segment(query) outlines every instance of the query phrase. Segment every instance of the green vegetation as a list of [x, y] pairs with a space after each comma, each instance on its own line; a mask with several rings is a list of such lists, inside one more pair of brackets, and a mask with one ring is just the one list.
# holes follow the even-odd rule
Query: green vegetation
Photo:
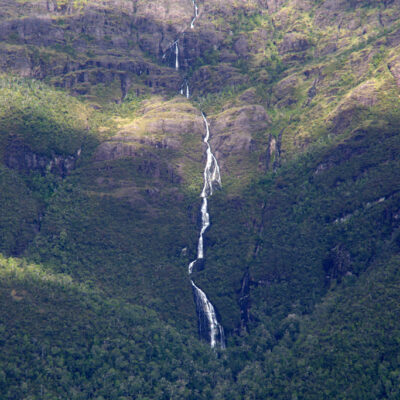
[[120, 399], [134, 396], [141, 399], [154, 398], [160, 399], [173, 397], [181, 399], [194, 398], [210, 398], [212, 389], [224, 376], [216, 373], [220, 367], [215, 355], [206, 345], [200, 343], [194, 338], [188, 338], [178, 333], [176, 329], [161, 322], [155, 313], [140, 307], [108, 299], [102, 292], [77, 283], [66, 274], [49, 274], [39, 265], [32, 264], [23, 259], [9, 259], [0, 257], [1, 322], [0, 329], [0, 342], [3, 348], [0, 364], [0, 394], [3, 399], [27, 398], [32, 399], [54, 399], [58, 398], [79, 399]]
[[88, 120], [90, 113], [87, 107], [72, 97], [50, 88], [36, 81], [19, 79], [6, 76], [0, 79], [0, 151], [4, 154], [4, 148], [9, 141], [19, 141], [27, 145], [33, 152], [50, 156], [55, 153], [61, 155], [73, 154], [83, 145], [90, 141]]
[[34, 237], [39, 223], [39, 205], [21, 177], [16, 172], [2, 166], [0, 168], [0, 202], [2, 211], [0, 215], [0, 251], [7, 252], [10, 254], [20, 254]]
[[[256, 0], [199, 3], [202, 12], [193, 31], [180, 41], [181, 71], [163, 65], [160, 53], [185, 18], [167, 2], [158, 2], [156, 12], [165, 12], [168, 28], [160, 25], [142, 0], [126, 7], [125, 2], [59, 1], [55, 11], [41, 10], [42, 2], [7, 2], [2, 17], [2, 70], [7, 71], [0, 77], [0, 211], [0, 399], [77, 399], [246, 399], [398, 399], [400, 395], [400, 314], [400, 103], [399, 14], [397, 2], [308, 2], [276, 4], [261, 10]], [[192, 277], [214, 304], [227, 336], [227, 350], [213, 351], [197, 337], [197, 317], [186, 266], [196, 257], [204, 161], [202, 109], [211, 120], [211, 143], [221, 165], [223, 187], [209, 201], [211, 224], [205, 235], [205, 262], [197, 264]], [[175, 94], [183, 79], [189, 78], [192, 100]], [[53, 38], [42, 44], [42, 30], [51, 26]], [[40, 13], [51, 14], [49, 25]], [[19, 75], [40, 77], [41, 82]]]

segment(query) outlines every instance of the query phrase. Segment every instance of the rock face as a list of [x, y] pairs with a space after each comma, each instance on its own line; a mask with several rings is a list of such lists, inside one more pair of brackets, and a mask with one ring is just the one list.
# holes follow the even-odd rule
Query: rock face
[[[304, 106], [305, 112], [325, 94], [326, 103], [337, 102], [325, 116], [335, 134], [345, 130], [354, 115], [354, 108], [375, 106], [378, 100], [377, 93], [371, 82], [365, 82], [374, 55], [382, 45], [397, 46], [400, 42], [399, 30], [390, 30], [384, 42], [377, 42], [372, 50], [364, 48], [379, 29], [390, 27], [398, 14], [394, 6], [399, 0], [384, 3], [385, 10], [364, 15], [361, 1], [350, 2], [356, 10], [349, 10], [349, 0], [314, 2], [307, 0], [292, 0], [289, 5], [281, 0], [212, 0], [199, 3], [199, 14], [193, 30], [190, 26], [194, 10], [191, 0], [163, 0], [156, 2], [140, 0], [67, 1], [43, 0], [22, 3], [15, 0], [4, 0], [0, 20], [0, 70], [47, 81], [95, 102], [121, 102], [128, 93], [138, 96], [146, 94], [174, 95], [188, 82], [191, 95], [204, 97], [229, 92], [238, 93], [240, 103], [222, 111], [206, 110], [211, 117], [214, 146], [223, 166], [229, 165], [225, 161], [242, 153], [243, 159], [255, 151], [265, 156], [268, 146], [273, 146], [273, 140], [269, 141], [269, 120], [262, 108], [285, 110]], [[145, 118], [119, 130], [117, 137], [102, 146], [95, 157], [111, 159], [134, 155], [140, 146], [180, 151], [180, 139], [176, 137], [176, 132], [200, 132], [201, 121], [193, 128], [190, 120], [174, 116], [168, 116]], [[325, 68], [325, 59], [337, 52], [351, 50], [352, 40], [362, 49], [349, 63], [348, 75], [355, 74], [360, 87], [344, 89], [349, 78], [335, 73], [335, 65]], [[388, 67], [400, 86], [400, 62], [394, 49]], [[175, 70], [175, 48], [172, 44], [178, 39], [179, 71]], [[298, 140], [301, 148], [307, 146], [313, 139]], [[265, 92], [260, 97], [248, 86], [253, 86]], [[138, 135], [144, 125], [148, 136]], [[316, 57], [322, 57], [318, 64], [311, 60]], [[257, 139], [262, 131], [264, 143]], [[274, 130], [275, 137], [282, 127]], [[282, 154], [286, 145], [284, 140]]]
[[250, 321], [250, 309], [251, 305], [250, 294], [250, 288], [251, 280], [250, 276], [249, 269], [247, 269], [244, 274], [241, 281], [241, 287], [239, 296], [240, 318], [241, 324], [240, 328], [242, 332], [243, 331], [248, 329], [248, 324]]
[[193, 75], [191, 82], [194, 82], [196, 92], [205, 95], [212, 93], [218, 93], [222, 87], [226, 85], [227, 81], [233, 87], [245, 84], [249, 80], [238, 69], [227, 63], [220, 63], [215, 66], [205, 66], [198, 69]]
[[268, 116], [263, 107], [258, 105], [230, 108], [226, 111], [211, 118], [211, 124], [214, 134], [212, 141], [213, 147], [218, 152], [225, 154], [229, 154], [242, 151], [248, 152], [254, 149], [254, 143], [252, 139], [252, 133], [262, 131], [266, 129], [270, 121]]
[[355, 88], [350, 94], [350, 99], [358, 104], [368, 107], [370, 107], [376, 104], [378, 92], [373, 81], [367, 81], [360, 85]]
[[[4, 9], [4, 17], [0, 17], [0, 70], [40, 79], [50, 78], [55, 85], [67, 88], [75, 94], [93, 96], [97, 92], [92, 88], [97, 85], [114, 86], [112, 99], [119, 102], [130, 88], [137, 93], [168, 93], [179, 90], [182, 77], [174, 68], [176, 55], [171, 45], [179, 37], [179, 64], [181, 70], [186, 71], [198, 63], [201, 58], [225, 54], [225, 59], [231, 62], [247, 57], [251, 49], [247, 38], [243, 35], [227, 48], [225, 41], [228, 32], [223, 32], [210, 22], [214, 16], [223, 15], [227, 17], [232, 15], [232, 7], [237, 11], [254, 12], [265, 5], [250, 0], [237, 5], [232, 1], [226, 2], [217, 1], [199, 5], [199, 15], [195, 29], [189, 29], [193, 14], [193, 3], [188, 0], [150, 2], [146, 1], [105, 0], [101, 2], [90, 1], [43, 1], [27, 2], [23, 7], [15, 0], [7, 0]], [[246, 80], [239, 70], [228, 64], [198, 71], [191, 83], [193, 89], [214, 91], [218, 84], [203, 86], [210, 81], [219, 78], [224, 84], [228, 79], [232, 85], [242, 85]]]
[[288, 77], [277, 83], [274, 89], [274, 94], [278, 102], [280, 108], [289, 106], [297, 102], [295, 94], [296, 89], [298, 85], [299, 81], [298, 77], [295, 75], [293, 75]]
[[309, 46], [309, 44], [307, 38], [303, 35], [301, 35], [297, 33], [289, 33], [284, 36], [283, 41], [280, 46], [279, 51], [282, 53], [296, 52], [305, 51]]
[[249, 163], [254, 154], [264, 151], [264, 144], [260, 143], [256, 136], [259, 134], [263, 135], [271, 122], [264, 108], [259, 105], [245, 105], [247, 106], [231, 107], [219, 114], [215, 115], [209, 117], [211, 132], [211, 143], [222, 170], [224, 173], [224, 169], [237, 176], [243, 174], [244, 165]]
[[369, 107], [373, 106], [377, 103], [378, 93], [374, 81], [367, 81], [353, 89], [342, 101], [336, 109], [329, 122], [331, 128], [331, 132], [335, 134], [340, 134], [350, 127], [355, 119], [356, 115], [361, 111]]
[[396, 57], [395, 59], [391, 61], [388, 65], [388, 67], [392, 75], [395, 80], [398, 87], [400, 87], [400, 57]]
[[44, 174], [48, 172], [64, 177], [74, 169], [81, 152], [80, 150], [75, 154], [66, 156], [54, 154], [50, 157], [32, 152], [29, 147], [21, 143], [13, 141], [6, 148], [4, 158], [4, 162], [7, 167], [17, 170], [20, 172], [27, 173], [34, 171]]
[[203, 121], [197, 110], [184, 99], [180, 98], [176, 98], [168, 102], [162, 102], [154, 104], [153, 102], [145, 102], [142, 110], [143, 116], [135, 119], [133, 122], [123, 125], [116, 135], [112, 137], [109, 141], [102, 143], [98, 148], [95, 155], [95, 161], [101, 161], [112, 160], [120, 158], [130, 157], [134, 157], [140, 153], [143, 148], [148, 148], [168, 150], [179, 152], [182, 148], [182, 141], [187, 134], [195, 136], [200, 140], [204, 130]]
[[[168, 0], [156, 3], [138, 1], [133, 3], [121, 1], [108, 1], [101, 4], [90, 2], [80, 8], [72, 2], [63, 2], [61, 7], [57, 2], [39, 2], [25, 11], [26, 18], [0, 19], [0, 52], [1, 56], [0, 69], [10, 72], [17, 72], [22, 75], [41, 79], [52, 76], [55, 84], [69, 89], [79, 94], [90, 94], [91, 85], [118, 83], [121, 92], [118, 96], [123, 97], [131, 85], [140, 92], [162, 93], [179, 87], [180, 80], [179, 75], [167, 65], [163, 68], [155, 64], [148, 56], [161, 60], [163, 54], [179, 32], [183, 30], [190, 20], [193, 11], [190, 2], [180, 0], [171, 8]], [[11, 39], [12, 45], [4, 44]], [[14, 1], [14, 8], [19, 9]]]
[[99, 146], [94, 155], [94, 162], [104, 162], [127, 158], [137, 160], [142, 171], [154, 178], [158, 179], [162, 177], [172, 183], [178, 183], [187, 177], [187, 170], [191, 168], [201, 171], [201, 159], [202, 155], [198, 150], [201, 146], [202, 139], [204, 132], [204, 124], [200, 114], [185, 98], [177, 97], [169, 101], [158, 100], [160, 101], [144, 102], [141, 112], [142, 116], [135, 119], [131, 122], [123, 123], [116, 135]]

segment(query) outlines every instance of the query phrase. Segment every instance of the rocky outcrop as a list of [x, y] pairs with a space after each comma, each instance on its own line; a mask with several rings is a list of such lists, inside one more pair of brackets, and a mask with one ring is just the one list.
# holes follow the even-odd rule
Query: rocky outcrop
[[299, 52], [307, 50], [309, 46], [309, 42], [307, 38], [303, 35], [295, 32], [290, 32], [292, 33], [287, 33], [283, 38], [283, 40], [279, 47], [279, 50], [281, 54], [292, 52]]
[[20, 172], [27, 173], [34, 171], [44, 174], [48, 172], [64, 177], [74, 169], [82, 150], [78, 150], [74, 155], [60, 155], [54, 154], [50, 157], [46, 155], [35, 153], [27, 146], [17, 141], [11, 141], [6, 148], [4, 156], [4, 162], [7, 167], [17, 170]]
[[231, 108], [215, 116], [210, 117], [210, 119], [213, 135], [211, 142], [219, 160], [236, 153], [245, 152], [250, 152], [255, 150], [255, 142], [253, 139], [253, 135], [266, 129], [270, 123], [270, 119], [262, 106], [258, 105], [249, 105], [247, 106], [237, 107]]
[[286, 78], [285, 78], [276, 84], [274, 88], [274, 94], [280, 107], [287, 107], [297, 102], [296, 93], [296, 89], [299, 83], [299, 79], [296, 75], [292, 75]]
[[247, 58], [249, 54], [249, 44], [247, 38], [244, 36], [240, 36], [235, 42], [233, 47], [236, 53], [242, 58]]
[[255, 88], [249, 88], [239, 95], [238, 100], [243, 103], [250, 105], [255, 105], [261, 103], [262, 99], [260, 99], [260, 97], [257, 93]]
[[367, 81], [358, 86], [350, 93], [349, 100], [355, 102], [355, 103], [366, 107], [370, 107], [376, 104], [377, 100], [378, 92], [374, 81]]
[[[144, 102], [141, 112], [142, 116], [135, 119], [131, 122], [123, 123], [116, 135], [99, 145], [94, 155], [94, 162], [106, 162], [126, 158], [132, 158], [137, 160], [143, 173], [156, 179], [163, 177], [170, 182], [179, 183], [185, 175], [185, 170], [181, 169], [181, 165], [199, 162], [200, 171], [201, 153], [197, 152], [201, 146], [201, 142], [204, 132], [204, 122], [199, 112], [185, 99], [179, 96], [169, 101], [164, 101], [160, 97], [159, 102], [153, 101]], [[195, 143], [192, 148], [188, 148], [184, 143], [188, 141]], [[164, 161], [167, 157], [162, 155], [168, 155], [168, 162]]]
[[[117, 81], [121, 88], [121, 93], [116, 97], [123, 97], [130, 87], [140, 92], [163, 93], [178, 89], [180, 80], [179, 74], [167, 65], [163, 68], [157, 65], [148, 56], [161, 61], [163, 54], [171, 43], [190, 21], [193, 10], [190, 2], [183, 0], [176, 2], [172, 8], [167, 0], [155, 3], [147, 2], [128, 2], [111, 0], [101, 4], [90, 1], [79, 6], [79, 2], [62, 2], [62, 6], [55, 1], [47, 2], [39, 1], [34, 8], [28, 6], [25, 12], [29, 15], [25, 18], [0, 19], [0, 40], [3, 44], [0, 48], [0, 69], [9, 72], [17, 72], [22, 75], [41, 79], [51, 77], [55, 85], [64, 87], [78, 94], [91, 94], [91, 86], [98, 84], [111, 84]], [[14, 4], [14, 9], [18, 9], [22, 6]]]
[[222, 88], [227, 86], [227, 82], [232, 87], [244, 85], [248, 81], [248, 77], [246, 75], [242, 74], [240, 70], [227, 63], [220, 63], [215, 66], [204, 66], [195, 71], [191, 80], [195, 84], [194, 91], [195, 93], [199, 93], [203, 95], [210, 93], [218, 93]]
[[400, 87], [400, 56], [398, 57], [397, 57], [388, 64], [388, 67], [398, 87]]
[[342, 101], [337, 108], [329, 121], [330, 131], [335, 134], [340, 134], [345, 132], [345, 130], [349, 128], [355, 120], [355, 116], [364, 110], [375, 105], [378, 100], [378, 93], [374, 81], [367, 81], [353, 89]]
[[130, 158], [140, 156], [143, 152], [143, 147], [159, 149], [170, 149], [177, 150], [182, 146], [177, 139], [171, 138], [164, 138], [160, 140], [156, 140], [149, 138], [144, 138], [140, 139], [130, 136], [116, 136], [110, 140], [101, 144], [96, 151], [94, 158], [95, 161], [107, 161], [125, 158]]
[[277, 138], [276, 138], [270, 134], [268, 140], [268, 145], [265, 157], [264, 165], [266, 170], [270, 170], [272, 168], [273, 171], [276, 171], [281, 165], [281, 153], [282, 137], [283, 131], [282, 129]]

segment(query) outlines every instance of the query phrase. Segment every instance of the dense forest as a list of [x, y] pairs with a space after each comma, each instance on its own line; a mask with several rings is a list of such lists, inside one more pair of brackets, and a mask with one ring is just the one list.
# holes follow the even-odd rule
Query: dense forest
[[[400, 399], [400, 128], [400, 1], [330, 0], [195, 0], [0, 0], [0, 398], [5, 400], [122, 399]], [[224, 346], [210, 346], [191, 280], [204, 291], [225, 334]], [[217, 160], [222, 182], [207, 199], [210, 225], [205, 226], [204, 191], [208, 158]], [[199, 231], [204, 243], [204, 257], [199, 257]], [[195, 260], [192, 274], [188, 275], [188, 265]]]

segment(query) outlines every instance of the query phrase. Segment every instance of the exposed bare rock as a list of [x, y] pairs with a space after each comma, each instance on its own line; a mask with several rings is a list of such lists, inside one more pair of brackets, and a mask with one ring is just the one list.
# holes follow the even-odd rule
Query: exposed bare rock
[[190, 22], [193, 12], [193, 7], [190, 1], [182, 0], [175, 0], [172, 5], [170, 0], [160, 0], [153, 2], [138, 0], [136, 2], [136, 16], [145, 18], [146, 20], [163, 21], [161, 22], [169, 21], [173, 21], [174, 25], [179, 27], [178, 30], [184, 30]]
[[328, 55], [333, 53], [337, 51], [337, 45], [336, 41], [330, 41], [332, 42], [325, 43], [318, 49], [319, 55], [322, 56]]
[[352, 101], [354, 101], [358, 104], [363, 106], [370, 107], [376, 104], [377, 100], [377, 90], [375, 84], [375, 82], [371, 81], [367, 81], [354, 89], [351, 93], [349, 97]]
[[269, 11], [269, 12], [273, 13], [278, 11], [279, 9], [285, 1], [283, 0], [266, 0], [266, 4]]
[[75, 167], [82, 150], [78, 150], [76, 154], [67, 155], [53, 154], [51, 157], [46, 155], [35, 153], [29, 147], [18, 141], [11, 141], [7, 146], [5, 150], [4, 161], [8, 168], [17, 170], [20, 172], [28, 173], [34, 171], [44, 174], [48, 172], [64, 177], [70, 173]]
[[247, 57], [247, 56], [249, 52], [249, 46], [248, 41], [245, 36], [240, 36], [234, 44], [234, 49], [237, 54], [242, 57]]
[[270, 134], [268, 140], [268, 146], [264, 157], [261, 157], [261, 161], [265, 161], [263, 163], [266, 170], [268, 170], [272, 167], [275, 172], [280, 166], [281, 164], [281, 153], [282, 137], [283, 131], [281, 131], [277, 138], [276, 138]]
[[259, 96], [257, 95], [256, 90], [255, 88], [250, 88], [245, 91], [239, 96], [239, 100], [245, 103], [250, 104], [256, 104], [260, 102]]
[[154, 103], [146, 102], [142, 109], [143, 116], [133, 120], [133, 122], [123, 125], [116, 135], [99, 146], [95, 154], [95, 161], [101, 161], [112, 160], [129, 157], [135, 157], [151, 148], [178, 151], [182, 149], [182, 143], [184, 136], [188, 134], [195, 135], [199, 138], [199, 143], [204, 131], [204, 124], [200, 114], [188, 103], [183, 98], [167, 102]]
[[[219, 161], [221, 168], [233, 170], [238, 169], [237, 173], [240, 174], [241, 164], [246, 162], [254, 151], [261, 151], [259, 144], [255, 138], [256, 134], [265, 131], [270, 123], [270, 119], [262, 106], [258, 105], [249, 105], [245, 106], [232, 108], [209, 118], [211, 126], [211, 145]], [[236, 161], [232, 161], [237, 156]]]
[[354, 117], [361, 111], [376, 104], [378, 100], [378, 93], [374, 81], [367, 81], [354, 89], [347, 95], [336, 109], [334, 114], [329, 120], [331, 132], [338, 134], [342, 133], [349, 127], [355, 119]]
[[388, 64], [388, 67], [396, 82], [397, 86], [399, 86], [400, 88], [400, 56], [398, 57], [397, 57]]
[[285, 35], [282, 42], [279, 47], [279, 51], [282, 55], [283, 54], [291, 52], [298, 52], [307, 50], [309, 46], [309, 43], [307, 39], [304, 35], [294, 32], [292, 32]]
[[0, 70], [10, 72], [15, 72], [24, 77], [34, 76], [33, 75], [31, 60], [25, 49], [16, 47], [12, 48], [3, 46], [0, 43]]
[[196, 89], [201, 93], [212, 93], [219, 92], [220, 88], [221, 87], [225, 86], [228, 81], [231, 86], [239, 86], [243, 84], [247, 81], [248, 77], [243, 74], [236, 68], [228, 64], [221, 63], [217, 65], [212, 67], [207, 66], [200, 68], [195, 72], [192, 79], [196, 84]]
[[296, 99], [295, 92], [297, 87], [299, 83], [299, 79], [297, 75], [292, 75], [277, 83], [274, 89], [274, 94], [276, 98], [279, 103], [279, 107], [286, 107], [297, 102], [297, 97]]
[[298, 78], [295, 74], [284, 79], [277, 83], [274, 89], [274, 93], [275, 95], [279, 100], [289, 95], [296, 87], [298, 83]]

